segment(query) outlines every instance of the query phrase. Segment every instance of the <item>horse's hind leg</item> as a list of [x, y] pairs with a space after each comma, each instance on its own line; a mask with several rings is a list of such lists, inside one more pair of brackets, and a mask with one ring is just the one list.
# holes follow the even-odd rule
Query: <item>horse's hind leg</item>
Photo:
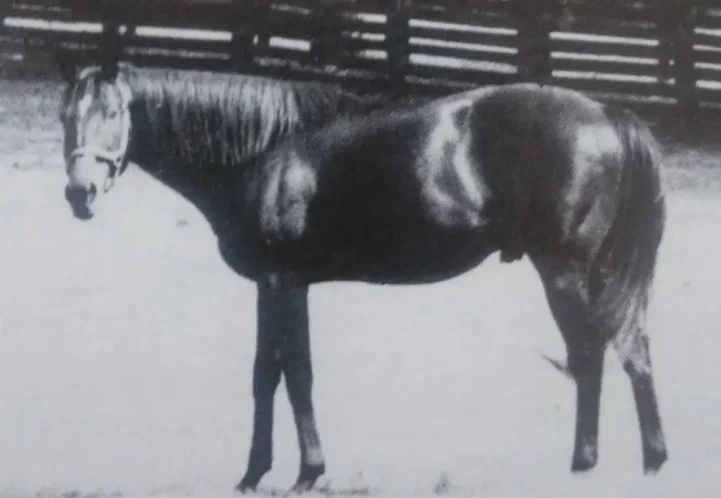
[[608, 294], [609, 289], [595, 289], [594, 296], [589, 296], [588, 283], [588, 273], [582, 264], [567, 264], [560, 268], [554, 268], [549, 264], [533, 260], [542, 278], [551, 310], [566, 343], [568, 356], [568, 369], [577, 385], [576, 433], [572, 465], [572, 471], [582, 471], [592, 469], [597, 461], [601, 385], [603, 370], [603, 357], [609, 339], [617, 351], [630, 380], [634, 396], [642, 440], [644, 467], [646, 473], [657, 471], [667, 459], [667, 452], [661, 424], [652, 371], [648, 338], [644, 331], [648, 289], [640, 289], [634, 294], [628, 296], [624, 306], [605, 309], [597, 300], [599, 295]]
[[593, 318], [585, 289], [583, 272], [571, 268], [551, 271], [547, 267], [536, 264], [542, 278], [550, 308], [563, 336], [567, 350], [569, 370], [577, 385], [577, 400], [575, 438], [571, 469], [575, 472], [590, 470], [597, 464], [600, 404], [604, 357], [607, 341], [602, 328]]
[[642, 441], [644, 473], [652, 473], [659, 470], [668, 457], [664, 436], [662, 428], [653, 378], [649, 347], [649, 340], [644, 331], [645, 321], [645, 302], [626, 330], [622, 330], [613, 340], [613, 344], [618, 353], [631, 383]]

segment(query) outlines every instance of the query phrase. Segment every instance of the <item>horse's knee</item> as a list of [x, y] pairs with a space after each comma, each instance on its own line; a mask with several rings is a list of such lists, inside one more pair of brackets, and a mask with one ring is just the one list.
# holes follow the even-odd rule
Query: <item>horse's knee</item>
[[280, 374], [264, 379], [260, 379], [256, 382], [253, 383], [253, 398], [256, 400], [262, 400], [274, 397], [280, 382]]
[[281, 380], [281, 366], [280, 362], [277, 358], [276, 353], [269, 353], [270, 357], [265, 361], [258, 361], [255, 366], [253, 380], [253, 395], [256, 400], [258, 399], [273, 398]]

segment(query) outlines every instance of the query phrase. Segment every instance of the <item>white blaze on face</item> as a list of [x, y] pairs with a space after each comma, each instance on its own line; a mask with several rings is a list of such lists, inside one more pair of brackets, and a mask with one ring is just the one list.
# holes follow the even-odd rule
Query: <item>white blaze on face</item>
[[77, 107], [78, 117], [82, 120], [88, 112], [92, 104], [93, 98], [91, 94], [85, 94], [79, 101]]

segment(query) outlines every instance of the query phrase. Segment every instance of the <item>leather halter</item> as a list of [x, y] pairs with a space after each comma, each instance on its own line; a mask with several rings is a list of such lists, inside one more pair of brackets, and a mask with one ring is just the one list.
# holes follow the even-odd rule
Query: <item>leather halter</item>
[[107, 163], [111, 166], [111, 174], [105, 187], [106, 191], [110, 189], [115, 179], [122, 172], [124, 160], [125, 161], [130, 138], [131, 126], [129, 107], [130, 95], [129, 89], [125, 88], [121, 85], [117, 85], [122, 99], [121, 107], [119, 111], [122, 122], [122, 130], [121, 141], [117, 149], [112, 151], [94, 146], [83, 146], [75, 148], [68, 156], [67, 161], [71, 161], [83, 157], [91, 157]]

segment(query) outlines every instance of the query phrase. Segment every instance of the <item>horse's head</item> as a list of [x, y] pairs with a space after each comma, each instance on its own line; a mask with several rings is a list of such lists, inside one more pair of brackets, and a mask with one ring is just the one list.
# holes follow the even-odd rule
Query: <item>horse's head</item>
[[102, 196], [112, 188], [115, 180], [126, 168], [131, 129], [130, 109], [131, 92], [125, 76], [117, 68], [87, 67], [80, 71], [66, 68], [62, 72], [69, 85], [63, 97], [60, 117], [64, 130], [64, 154], [68, 179], [65, 191], [65, 196], [77, 218], [86, 220], [93, 217]]

